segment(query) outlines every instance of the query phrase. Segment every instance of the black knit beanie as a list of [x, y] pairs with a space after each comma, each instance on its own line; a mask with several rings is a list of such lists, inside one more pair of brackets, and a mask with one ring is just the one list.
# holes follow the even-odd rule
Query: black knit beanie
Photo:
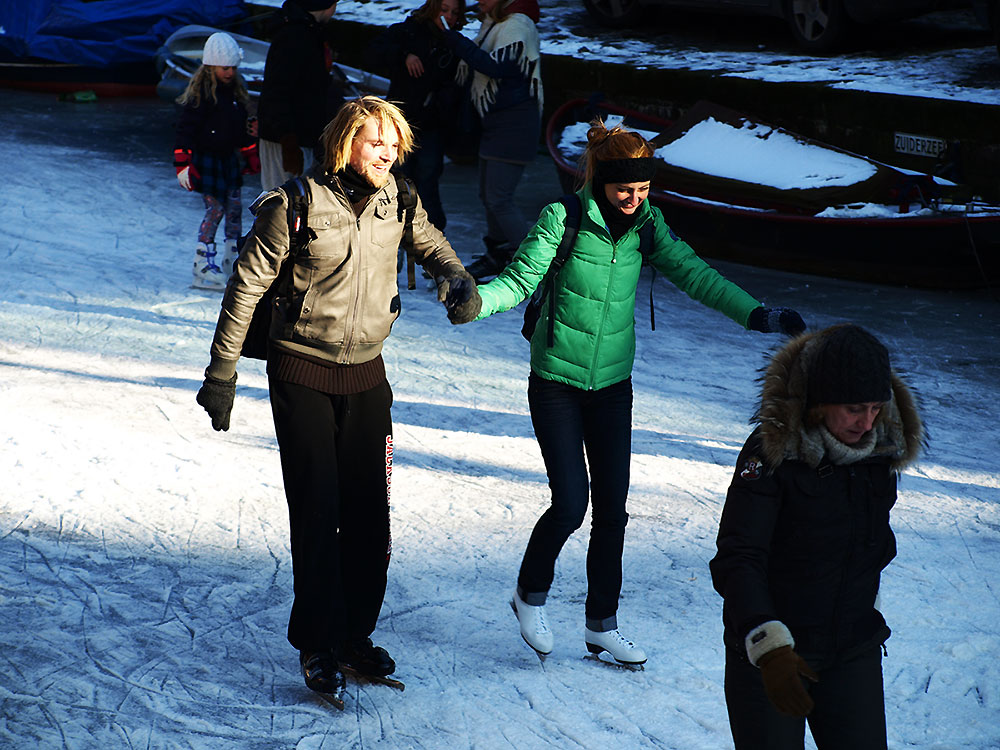
[[851, 404], [889, 401], [891, 397], [891, 369], [888, 350], [872, 335], [856, 325], [844, 324], [828, 329], [817, 342], [817, 349], [813, 354], [808, 366], [808, 401], [813, 404]]

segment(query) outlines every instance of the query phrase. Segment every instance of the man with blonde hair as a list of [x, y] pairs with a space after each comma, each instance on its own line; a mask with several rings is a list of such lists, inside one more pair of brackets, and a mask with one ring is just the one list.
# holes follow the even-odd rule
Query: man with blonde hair
[[[390, 406], [393, 398], [380, 352], [400, 309], [396, 261], [406, 221], [398, 203], [398, 187], [389, 170], [412, 149], [413, 136], [399, 108], [371, 95], [346, 102], [322, 133], [325, 157], [297, 186], [308, 200], [308, 213], [301, 227], [289, 227], [292, 182], [262, 195], [250, 209], [256, 217], [227, 289], [198, 403], [208, 411], [215, 430], [228, 430], [235, 392], [236, 367], [255, 307], [266, 290], [276, 283], [266, 362], [269, 390], [290, 518], [294, 597], [288, 631], [288, 640], [298, 651], [307, 687], [339, 696], [345, 683], [342, 668], [380, 678], [395, 671], [395, 662], [370, 640], [384, 599], [390, 550], [389, 507], [393, 446]], [[475, 285], [444, 236], [431, 224], [418, 197], [412, 220], [411, 255], [439, 281], [439, 300], [448, 299], [447, 315], [454, 324], [473, 320], [481, 304]]]

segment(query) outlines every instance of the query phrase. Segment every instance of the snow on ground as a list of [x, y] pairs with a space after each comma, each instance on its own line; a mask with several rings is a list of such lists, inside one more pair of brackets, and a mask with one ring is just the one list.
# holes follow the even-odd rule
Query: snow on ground
[[[341, 714], [306, 690], [284, 633], [292, 589], [286, 515], [262, 366], [243, 362], [230, 432], [217, 434], [194, 399], [207, 359], [220, 296], [187, 287], [201, 200], [179, 189], [170, 164], [173, 113], [159, 100], [60, 103], [51, 96], [6, 92], [0, 112], [0, 227], [0, 475], [5, 483], [0, 502], [0, 746], [14, 748], [606, 748], [718, 749], [731, 746], [722, 690], [721, 601], [711, 588], [708, 566], [726, 487], [754, 405], [754, 377], [777, 338], [746, 332], [658, 279], [654, 288], [657, 330], [650, 332], [646, 290], [639, 293], [633, 476], [620, 624], [651, 656], [646, 671], [632, 674], [586, 662], [582, 640], [586, 533], [576, 533], [561, 554], [549, 608], [557, 646], [543, 667], [522, 642], [507, 604], [529, 530], [548, 502], [546, 482], [526, 406], [527, 351], [517, 312], [455, 328], [426, 288], [403, 292], [403, 312], [384, 353], [395, 396], [394, 551], [386, 602], [375, 638], [395, 656], [407, 690], [351, 685]], [[958, 294], [877, 287], [720, 264], [721, 270], [767, 303], [797, 307], [813, 327], [853, 319], [885, 339], [922, 400], [933, 443], [923, 462], [903, 477], [894, 519], [900, 553], [883, 578], [883, 607], [893, 631], [885, 664], [890, 749], [983, 750], [1000, 746], [1000, 479], [997, 404], [1000, 400], [1000, 305], [987, 293]], [[466, 262], [482, 245], [473, 168], [450, 165], [444, 174], [450, 238]], [[539, 158], [517, 198], [531, 213], [560, 193], [552, 163]]]

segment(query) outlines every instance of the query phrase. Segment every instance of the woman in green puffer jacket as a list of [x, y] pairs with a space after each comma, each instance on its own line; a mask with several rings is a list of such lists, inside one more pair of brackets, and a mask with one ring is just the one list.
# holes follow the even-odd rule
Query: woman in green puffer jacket
[[[646, 202], [655, 166], [652, 147], [639, 134], [595, 121], [590, 129], [585, 154], [585, 184], [577, 194], [584, 210], [575, 244], [551, 287], [554, 301], [552, 325], [546, 300], [531, 340], [531, 369], [528, 391], [530, 413], [549, 479], [553, 502], [535, 526], [523, 558], [512, 604], [524, 640], [542, 656], [552, 651], [553, 639], [543, 608], [553, 578], [555, 561], [565, 541], [584, 521], [589, 496], [593, 501], [592, 528], [587, 560], [586, 646], [595, 655], [607, 650], [621, 664], [643, 664], [646, 653], [619, 633], [616, 615], [622, 580], [622, 561], [631, 450], [632, 370], [635, 352], [634, 308], [641, 263], [639, 229], [652, 222], [652, 244], [648, 261], [688, 295], [752, 330], [797, 334], [805, 328], [800, 316], [792, 310], [763, 308], [758, 301], [710, 267], [668, 228], [660, 211]], [[533, 293], [548, 273], [565, 228], [566, 210], [562, 202], [547, 206], [510, 263], [495, 280], [478, 288], [483, 302], [478, 320], [515, 307]]]

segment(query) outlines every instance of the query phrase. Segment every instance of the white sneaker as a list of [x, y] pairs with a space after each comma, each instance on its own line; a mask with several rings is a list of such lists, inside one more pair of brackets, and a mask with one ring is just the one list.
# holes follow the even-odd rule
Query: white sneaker
[[515, 591], [511, 604], [519, 622], [521, 634], [526, 643], [542, 656], [549, 654], [553, 648], [554, 640], [553, 635], [547, 623], [544, 605], [534, 606], [524, 603]]
[[215, 243], [207, 244], [199, 242], [196, 249], [196, 254], [193, 266], [193, 277], [192, 286], [199, 289], [224, 290], [226, 283], [226, 279], [216, 261], [217, 254], [215, 248]]
[[601, 632], [594, 631], [585, 628], [585, 639], [588, 650], [594, 654], [599, 654], [605, 651], [609, 652], [616, 661], [623, 664], [644, 664], [647, 659], [645, 652], [623, 636], [617, 629]]
[[234, 265], [239, 256], [236, 239], [230, 239], [226, 238], [224, 242], [224, 246], [222, 253], [221, 261], [219, 265], [224, 276], [228, 280], [232, 273]]

